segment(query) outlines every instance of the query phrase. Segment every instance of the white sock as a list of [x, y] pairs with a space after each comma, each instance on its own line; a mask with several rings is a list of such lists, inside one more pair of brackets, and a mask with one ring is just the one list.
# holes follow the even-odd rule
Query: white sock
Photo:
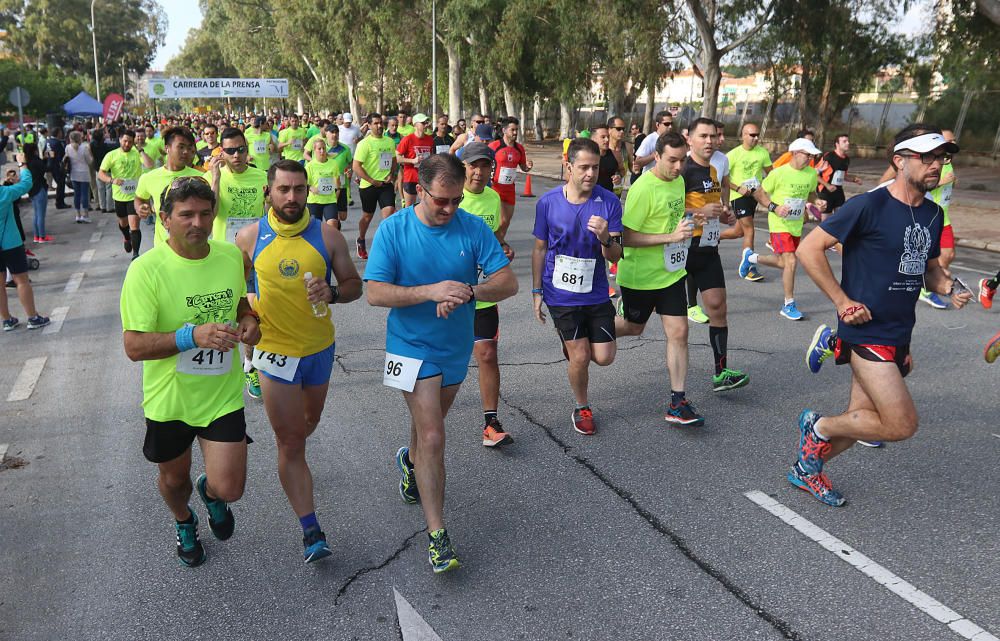
[[821, 418], [814, 423], [813, 430], [818, 437], [822, 440], [827, 442], [830, 440], [819, 430], [819, 422], [823, 419]]
[[252, 362], [251, 359], [245, 357], [244, 362], [244, 371], [245, 373], [249, 373], [253, 368]]
[[753, 253], [752, 254], [748, 256], [748, 262], [752, 264], [758, 264], [759, 253]]
[[794, 298], [786, 298], [785, 300], [784, 298], [784, 303], [786, 306], [791, 304], [794, 303]]

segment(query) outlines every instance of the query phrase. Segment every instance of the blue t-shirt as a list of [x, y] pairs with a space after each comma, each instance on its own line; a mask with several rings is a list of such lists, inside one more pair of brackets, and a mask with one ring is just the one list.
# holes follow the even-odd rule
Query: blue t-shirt
[[[363, 279], [408, 287], [426, 285], [448, 280], [477, 284], [478, 266], [482, 265], [484, 274], [490, 276], [510, 264], [494, 234], [481, 218], [460, 209], [448, 224], [433, 227], [423, 224], [412, 206], [401, 210], [381, 223], [374, 238]], [[390, 353], [436, 363], [467, 364], [473, 348], [474, 301], [462, 306], [451, 313], [447, 319], [437, 317], [437, 303], [429, 301], [416, 305], [392, 309], [387, 317], [386, 350]]]
[[0, 250], [12, 249], [24, 245], [14, 219], [13, 203], [29, 192], [32, 186], [32, 176], [28, 168], [21, 168], [20, 173], [20, 181], [8, 186], [0, 184]]
[[[536, 204], [536, 215], [533, 234], [536, 238], [548, 243], [542, 280], [543, 299], [547, 306], [578, 306], [599, 304], [608, 301], [608, 282], [605, 262], [600, 241], [586, 226], [591, 216], [599, 216], [607, 220], [609, 233], [619, 233], [623, 231], [621, 202], [614, 193], [595, 185], [590, 198], [582, 204], [571, 204], [564, 195], [562, 186], [554, 188], [543, 195]], [[585, 279], [590, 276], [588, 267], [582, 272], [578, 261], [563, 261], [567, 268], [561, 270], [556, 282], [552, 281], [556, 268], [557, 256], [595, 260], [592, 278], [592, 285], [588, 291], [582, 293], [574, 277], [582, 273]]]
[[927, 261], [940, 256], [940, 239], [943, 227], [942, 209], [927, 197], [920, 206], [912, 208], [892, 196], [885, 187], [852, 198], [832, 216], [823, 221], [820, 227], [843, 243], [842, 279], [840, 285], [849, 298], [868, 306], [873, 320], [861, 325], [846, 325], [841, 321], [838, 326], [838, 336], [848, 343], [900, 346], [909, 344], [915, 320], [915, 307], [923, 281]]

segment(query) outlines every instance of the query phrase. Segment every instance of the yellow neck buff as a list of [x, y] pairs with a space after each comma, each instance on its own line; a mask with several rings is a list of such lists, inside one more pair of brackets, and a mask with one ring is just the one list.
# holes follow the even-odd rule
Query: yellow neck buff
[[272, 207], [268, 209], [268, 222], [272, 229], [281, 237], [291, 237], [299, 235], [308, 227], [311, 217], [305, 210], [300, 220], [294, 223], [287, 223], [281, 220], [275, 213]]

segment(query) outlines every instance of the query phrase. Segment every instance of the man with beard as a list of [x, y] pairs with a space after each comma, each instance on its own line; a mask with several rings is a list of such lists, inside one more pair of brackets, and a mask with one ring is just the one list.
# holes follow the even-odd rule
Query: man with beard
[[[305, 214], [308, 190], [306, 169], [297, 161], [285, 159], [269, 167], [265, 195], [271, 206], [265, 218], [240, 230], [235, 242], [242, 251], [247, 274], [253, 274], [262, 338], [254, 349], [253, 364], [259, 371], [265, 409], [277, 440], [279, 477], [290, 504], [302, 525], [305, 563], [310, 563], [331, 554], [315, 513], [312, 478], [305, 456], [306, 438], [316, 430], [326, 398], [334, 359], [335, 333], [328, 304], [353, 302], [361, 295], [361, 282], [340, 231]], [[336, 276], [336, 284], [331, 283], [331, 275]]]

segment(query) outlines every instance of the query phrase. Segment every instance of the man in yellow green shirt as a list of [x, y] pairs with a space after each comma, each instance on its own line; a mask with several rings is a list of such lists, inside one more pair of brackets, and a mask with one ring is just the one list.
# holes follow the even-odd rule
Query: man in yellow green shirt
[[160, 201], [163, 190], [177, 177], [186, 176], [196, 176], [203, 177], [203, 173], [190, 166], [195, 153], [195, 139], [190, 129], [182, 126], [166, 129], [163, 134], [166, 156], [164, 165], [141, 176], [136, 187], [134, 206], [140, 216], [153, 215], [155, 227], [154, 247], [167, 241], [167, 232], [160, 217]]
[[134, 205], [136, 189], [140, 178], [143, 174], [143, 169], [139, 151], [134, 146], [136, 132], [127, 129], [120, 136], [119, 147], [106, 154], [101, 162], [97, 178], [101, 181], [112, 185], [112, 193], [118, 225], [123, 237], [123, 245], [126, 253], [131, 253], [133, 261], [139, 256], [141, 241], [141, 231], [139, 227], [139, 219]]
[[279, 132], [278, 143], [278, 147], [283, 159], [295, 160], [304, 166], [305, 161], [303, 152], [305, 144], [307, 138], [305, 129], [301, 128], [299, 119], [297, 115], [293, 114], [289, 117], [288, 126]]
[[[741, 144], [728, 152], [727, 156], [730, 166], [729, 180], [731, 185], [730, 196], [731, 207], [737, 219], [737, 226], [742, 235], [744, 248], [754, 249], [754, 217], [758, 201], [753, 197], [752, 190], [758, 189], [765, 175], [773, 169], [769, 153], [765, 148], [759, 145], [760, 129], [758, 125], [748, 122], [743, 125], [741, 132]], [[747, 274], [746, 279], [752, 281], [758, 281], [762, 279], [754, 265]], [[750, 195], [741, 195], [741, 185], [751, 190]]]
[[251, 127], [247, 128], [244, 133], [248, 147], [252, 164], [257, 168], [266, 172], [271, 164], [271, 154], [277, 152], [277, 147], [272, 138], [270, 130], [264, 127], [267, 119], [263, 116], [255, 116]]
[[358, 143], [352, 166], [354, 174], [360, 179], [359, 190], [362, 206], [362, 215], [359, 221], [359, 234], [357, 240], [357, 254], [360, 259], [367, 259], [366, 234], [376, 209], [380, 209], [383, 219], [392, 215], [395, 211], [395, 189], [391, 178], [397, 171], [396, 148], [393, 140], [383, 135], [383, 122], [381, 114], [373, 113], [368, 115], [369, 134]]

